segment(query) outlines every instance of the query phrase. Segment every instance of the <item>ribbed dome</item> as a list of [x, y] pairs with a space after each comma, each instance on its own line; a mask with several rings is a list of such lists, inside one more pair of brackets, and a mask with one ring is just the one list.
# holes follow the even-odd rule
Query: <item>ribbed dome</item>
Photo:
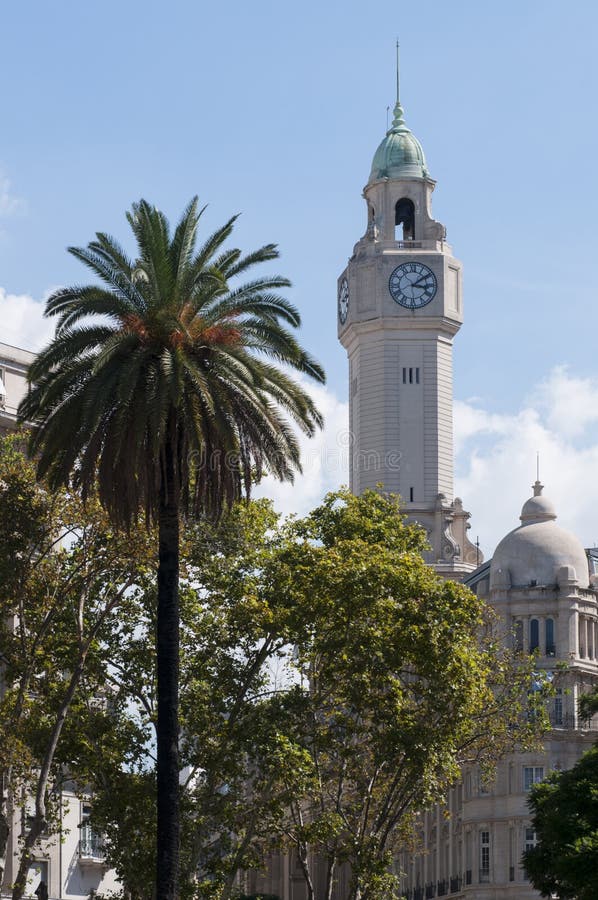
[[401, 105], [398, 101], [395, 106], [392, 126], [379, 146], [375, 154], [369, 179], [369, 183], [385, 177], [391, 178], [410, 177], [427, 177], [428, 173], [423, 148], [418, 140], [407, 127], [404, 120], [404, 113]]
[[540, 585], [555, 585], [558, 580], [559, 568], [566, 566], [573, 567], [580, 587], [586, 588], [589, 584], [589, 570], [586, 552], [576, 536], [555, 525], [556, 513], [552, 504], [547, 498], [541, 496], [542, 486], [536, 481], [534, 496], [523, 505], [521, 517], [522, 525], [509, 533], [499, 544], [491, 561], [490, 574], [490, 588], [500, 585], [527, 586], [533, 583]]

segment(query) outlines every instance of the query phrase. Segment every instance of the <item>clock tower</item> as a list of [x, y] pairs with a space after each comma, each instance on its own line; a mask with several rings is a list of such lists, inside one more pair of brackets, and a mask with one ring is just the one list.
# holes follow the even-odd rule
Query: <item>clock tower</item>
[[349, 356], [351, 457], [350, 487], [356, 494], [381, 484], [386, 491], [401, 494], [403, 511], [426, 528], [431, 549], [427, 558], [444, 577], [460, 579], [483, 561], [480, 552], [467, 538], [468, 514], [453, 493], [453, 443], [452, 364], [453, 339], [463, 322], [462, 269], [446, 239], [446, 228], [432, 218], [431, 199], [435, 184], [428, 171], [422, 146], [406, 125], [399, 97], [397, 76], [397, 98], [392, 125], [375, 153], [369, 179], [363, 193], [367, 208], [367, 226], [338, 282], [338, 334]]

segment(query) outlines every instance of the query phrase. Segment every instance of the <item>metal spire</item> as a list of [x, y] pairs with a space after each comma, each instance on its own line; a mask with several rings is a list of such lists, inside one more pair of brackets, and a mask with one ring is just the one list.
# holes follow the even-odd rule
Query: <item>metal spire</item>
[[540, 451], [537, 451], [536, 470], [537, 470], [536, 475], [537, 474], [536, 482], [532, 486], [534, 496], [541, 496], [544, 485], [541, 484], [540, 479]]
[[390, 130], [394, 131], [399, 129], [404, 130], [406, 129], [404, 117], [404, 112], [400, 102], [400, 59], [399, 42], [397, 38], [396, 45], [396, 102], [393, 113], [393, 122]]

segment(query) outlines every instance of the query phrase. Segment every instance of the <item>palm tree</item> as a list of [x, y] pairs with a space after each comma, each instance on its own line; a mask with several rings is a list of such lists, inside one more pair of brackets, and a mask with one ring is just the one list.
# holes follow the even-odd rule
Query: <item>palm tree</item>
[[19, 410], [21, 420], [37, 423], [29, 449], [38, 458], [38, 473], [53, 487], [69, 484], [86, 496], [94, 489], [117, 525], [127, 527], [140, 512], [158, 525], [159, 555], [157, 578], [157, 899], [172, 900], [177, 896], [179, 830], [178, 689], [179, 629], [178, 581], [179, 565], [179, 523], [185, 515], [215, 515], [250, 490], [251, 480], [265, 471], [288, 481], [301, 466], [294, 424], [311, 436], [323, 421], [308, 393], [288, 373], [289, 368], [323, 383], [323, 369], [299, 345], [287, 327], [300, 325], [298, 310], [277, 292], [291, 283], [281, 276], [265, 276], [239, 286], [236, 279], [257, 264], [278, 258], [277, 246], [269, 244], [243, 257], [240, 250], [222, 248], [233, 227], [235, 216], [196, 249], [198, 224], [202, 211], [194, 197], [172, 235], [165, 215], [143, 199], [126, 215], [137, 243], [137, 257], [131, 260], [115, 240], [102, 232], [85, 248], [69, 248], [104, 284], [58, 289], [47, 301], [45, 315], [59, 317], [55, 337], [29, 368], [29, 391]]

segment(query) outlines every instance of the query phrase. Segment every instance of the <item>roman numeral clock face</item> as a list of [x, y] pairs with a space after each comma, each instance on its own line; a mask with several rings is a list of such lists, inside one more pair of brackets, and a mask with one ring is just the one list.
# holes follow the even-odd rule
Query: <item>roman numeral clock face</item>
[[349, 306], [349, 286], [346, 278], [343, 278], [339, 286], [338, 295], [338, 313], [341, 324], [344, 325], [348, 316]]
[[409, 309], [419, 309], [432, 301], [437, 291], [437, 280], [432, 270], [427, 266], [418, 262], [407, 262], [396, 267], [390, 275], [389, 284], [389, 291], [394, 300], [400, 305]]

